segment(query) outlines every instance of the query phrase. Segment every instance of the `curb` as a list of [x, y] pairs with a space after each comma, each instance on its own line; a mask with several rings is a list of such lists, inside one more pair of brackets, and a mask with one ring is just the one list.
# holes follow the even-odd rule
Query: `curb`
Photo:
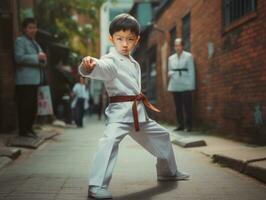
[[1, 170], [11, 163], [13, 160], [11, 158], [3, 156], [4, 157], [0, 157], [0, 170]]
[[47, 130], [42, 131], [38, 131], [38, 133], [39, 137], [37, 138], [24, 137], [20, 136], [15, 136], [8, 138], [8, 140], [4, 143], [6, 143], [4, 146], [0, 146], [0, 170], [1, 170], [11, 163], [22, 154], [21, 149], [13, 147], [21, 147], [33, 149], [36, 149], [45, 142], [53, 138], [63, 132], [61, 130], [53, 128], [46, 128]]
[[227, 156], [219, 154], [215, 154], [212, 156], [212, 160], [215, 162], [223, 165], [239, 172], [257, 179], [263, 182], [264, 183], [266, 183], [266, 157], [265, 157], [258, 159], [243, 160], [237, 159]]
[[245, 167], [243, 166], [245, 166], [244, 161], [235, 159], [222, 155], [218, 154], [214, 154], [212, 157], [213, 162], [218, 163], [220, 164], [228, 167], [242, 173]]
[[7, 166], [8, 165], [21, 155], [21, 150], [16, 148], [2, 147], [0, 147], [0, 170]]
[[248, 164], [246, 167], [245, 174], [255, 178], [265, 183], [266, 183], [266, 160], [262, 161], [260, 161], [253, 163]]
[[12, 159], [15, 159], [21, 155], [21, 150], [17, 148], [4, 147], [0, 147], [0, 157], [8, 157]]
[[207, 146], [206, 142], [204, 140], [191, 137], [182, 137], [178, 138], [173, 138], [172, 143], [184, 148], [188, 148], [197, 147]]
[[45, 139], [41, 138], [36, 138], [38, 139], [27, 137], [17, 136], [13, 138], [8, 142], [8, 146], [18, 147], [22, 147], [27, 148], [36, 149], [42, 144], [45, 142]]

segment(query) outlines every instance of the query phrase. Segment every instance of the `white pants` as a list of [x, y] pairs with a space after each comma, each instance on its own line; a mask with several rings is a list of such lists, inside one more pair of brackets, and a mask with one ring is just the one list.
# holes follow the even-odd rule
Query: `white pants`
[[121, 140], [128, 134], [137, 142], [141, 145], [148, 151], [157, 158], [157, 162], [156, 167], [157, 171], [157, 175], [170, 176], [176, 174], [177, 170], [175, 159], [168, 131], [154, 121], [147, 121], [149, 122], [140, 123], [140, 132], [135, 132], [134, 128], [133, 123], [112, 123], [108, 124], [106, 129], [104, 133], [104, 137], [100, 139], [100, 145], [98, 150], [95, 155], [91, 170], [89, 178], [89, 185], [104, 187], [108, 187], [110, 181], [112, 176], [112, 172], [117, 158], [118, 151], [118, 147]]

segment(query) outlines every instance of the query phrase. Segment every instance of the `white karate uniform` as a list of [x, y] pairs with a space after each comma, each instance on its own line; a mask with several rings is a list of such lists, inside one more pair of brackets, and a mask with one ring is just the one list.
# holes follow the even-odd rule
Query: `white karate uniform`
[[[170, 176], [176, 174], [177, 170], [175, 159], [168, 131], [147, 116], [143, 102], [139, 102], [137, 106], [140, 127], [140, 131], [136, 132], [134, 128], [133, 119], [132, 106], [133, 102], [123, 102], [121, 103], [110, 103], [106, 110], [107, 120], [107, 126], [102, 139], [101, 137], [99, 148], [95, 155], [89, 178], [89, 185], [99, 186], [107, 188], [111, 179], [113, 169], [117, 156], [118, 150], [118, 146], [121, 140], [128, 134], [137, 142], [141, 145], [157, 158], [157, 175]], [[89, 75], [80, 64], [79, 71], [81, 75], [95, 79], [103, 80], [108, 94], [110, 96], [117, 96], [138, 95], [141, 91], [141, 73], [139, 64], [130, 56], [129, 58], [122, 55], [113, 48], [110, 53], [99, 59], [94, 58], [96, 62], [96, 65], [93, 71]]]
[[[168, 58], [168, 74], [169, 78], [168, 91], [172, 92], [176, 92], [191, 91], [195, 90], [195, 68], [193, 58], [191, 53], [184, 51], [183, 50], [180, 56], [178, 56], [176, 52]], [[180, 69], [187, 70], [185, 71], [179, 72]]]
[[84, 104], [84, 108], [85, 110], [89, 108], [89, 106], [88, 102], [89, 98], [90, 98], [88, 89], [87, 89], [85, 84], [77, 83], [76, 83], [73, 88], [72, 91], [75, 97], [74, 98], [71, 104], [71, 108], [75, 108], [78, 101], [78, 98], [82, 98], [85, 99]]

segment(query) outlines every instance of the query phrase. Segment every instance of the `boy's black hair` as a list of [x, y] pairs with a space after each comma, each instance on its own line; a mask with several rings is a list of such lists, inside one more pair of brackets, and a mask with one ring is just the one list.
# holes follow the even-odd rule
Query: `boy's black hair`
[[25, 18], [22, 23], [22, 28], [24, 28], [22, 29], [27, 28], [28, 25], [31, 24], [37, 24], [37, 21], [33, 18]]
[[109, 27], [109, 32], [111, 36], [116, 32], [121, 31], [121, 30], [124, 31], [129, 30], [137, 36], [141, 35], [140, 34], [140, 26], [137, 20], [132, 16], [126, 13], [122, 13], [122, 14], [117, 15], [112, 21]]

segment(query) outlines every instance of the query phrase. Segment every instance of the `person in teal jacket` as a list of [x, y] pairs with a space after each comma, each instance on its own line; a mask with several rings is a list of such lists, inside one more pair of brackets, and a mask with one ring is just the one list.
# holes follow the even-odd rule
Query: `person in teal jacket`
[[36, 133], [34, 132], [32, 128], [37, 112], [37, 96], [38, 86], [40, 85], [42, 78], [41, 68], [44, 67], [47, 59], [46, 54], [42, 50], [39, 44], [35, 41], [35, 37], [37, 30], [37, 24], [35, 18], [26, 18], [22, 24], [23, 34], [16, 38], [14, 52], [15, 56], [16, 68], [16, 73], [15, 77], [16, 85], [16, 94], [18, 109], [19, 133], [20, 136], [25, 136], [36, 137]]

